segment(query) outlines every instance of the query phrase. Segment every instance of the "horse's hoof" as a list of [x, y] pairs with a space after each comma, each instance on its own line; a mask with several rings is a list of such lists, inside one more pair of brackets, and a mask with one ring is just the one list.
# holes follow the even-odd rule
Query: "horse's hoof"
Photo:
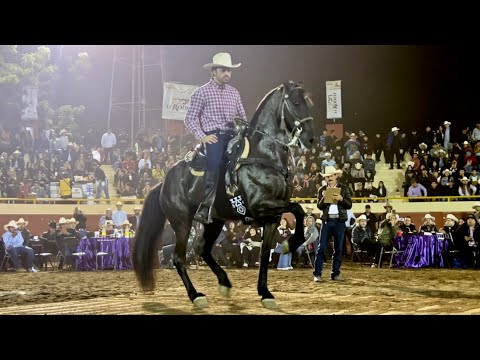
[[196, 298], [193, 301], [194, 306], [199, 309], [208, 307], [208, 302], [206, 297], [204, 296], [200, 296]]
[[261, 300], [263, 307], [273, 310], [278, 309], [278, 306], [275, 300], [275, 299], [270, 298], [266, 298]]
[[290, 251], [288, 241], [283, 241], [281, 245], [281, 248], [282, 254], [288, 254]]
[[224, 297], [226, 298], [230, 298], [231, 296], [231, 289], [233, 288], [222, 285], [219, 285], [218, 288], [219, 294]]

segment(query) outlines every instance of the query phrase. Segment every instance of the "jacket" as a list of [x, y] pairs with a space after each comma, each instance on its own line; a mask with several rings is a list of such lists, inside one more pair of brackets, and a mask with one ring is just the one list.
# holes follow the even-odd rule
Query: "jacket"
[[[352, 204], [350, 191], [348, 187], [342, 183], [338, 183], [337, 187], [341, 189], [340, 195], [343, 197], [343, 201], [338, 202], [339, 218], [339, 222], [344, 222], [348, 220], [347, 210], [352, 208]], [[324, 202], [323, 194], [326, 189], [328, 185], [324, 185], [319, 189], [318, 196], [317, 208], [323, 211], [322, 217], [321, 218], [324, 222], [328, 220], [328, 211], [330, 204]]]

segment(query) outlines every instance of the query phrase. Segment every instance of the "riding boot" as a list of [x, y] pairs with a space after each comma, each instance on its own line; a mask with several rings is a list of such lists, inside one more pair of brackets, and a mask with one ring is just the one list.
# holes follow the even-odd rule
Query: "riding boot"
[[194, 220], [204, 224], [208, 224], [212, 222], [211, 215], [211, 211], [215, 200], [217, 188], [218, 178], [218, 173], [213, 173], [207, 171], [205, 175], [205, 187], [204, 200], [199, 206], [195, 215], [194, 216]]

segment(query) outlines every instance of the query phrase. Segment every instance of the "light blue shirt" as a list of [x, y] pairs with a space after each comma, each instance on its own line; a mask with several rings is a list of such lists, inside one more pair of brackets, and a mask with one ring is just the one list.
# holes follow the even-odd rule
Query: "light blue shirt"
[[127, 220], [127, 215], [125, 211], [121, 210], [115, 210], [112, 215], [112, 219], [114, 222], [115, 226], [120, 227], [121, 227], [123, 222], [126, 220]]
[[21, 232], [17, 231], [17, 233], [15, 237], [14, 237], [10, 231], [8, 231], [3, 234], [3, 241], [5, 245], [5, 248], [8, 248], [10, 246], [14, 247], [14, 248], [23, 246], [24, 240], [22, 236]]
[[108, 131], [107, 133], [103, 134], [101, 140], [101, 144], [103, 148], [111, 148], [116, 145], [116, 136], [112, 133], [109, 134]]

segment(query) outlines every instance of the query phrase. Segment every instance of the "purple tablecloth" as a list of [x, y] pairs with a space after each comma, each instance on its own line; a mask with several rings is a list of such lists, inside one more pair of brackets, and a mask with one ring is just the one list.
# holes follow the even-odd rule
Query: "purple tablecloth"
[[[121, 270], [132, 269], [133, 267], [131, 262], [129, 244], [130, 239], [125, 237], [117, 238], [85, 238], [81, 239], [77, 248], [77, 252], [85, 252], [85, 255], [81, 257], [77, 257], [77, 270], [96, 270], [96, 254], [99, 252], [116, 253], [116, 269]], [[115, 264], [113, 255], [98, 256], [98, 269], [112, 268], [113, 270]]]
[[412, 268], [418, 268], [432, 266], [445, 267], [443, 256], [445, 250], [447, 250], [448, 242], [445, 240], [437, 240], [436, 235], [407, 235], [403, 237], [396, 237], [394, 240], [395, 247], [399, 250], [404, 250], [404, 252], [398, 256], [395, 257], [395, 267]]

